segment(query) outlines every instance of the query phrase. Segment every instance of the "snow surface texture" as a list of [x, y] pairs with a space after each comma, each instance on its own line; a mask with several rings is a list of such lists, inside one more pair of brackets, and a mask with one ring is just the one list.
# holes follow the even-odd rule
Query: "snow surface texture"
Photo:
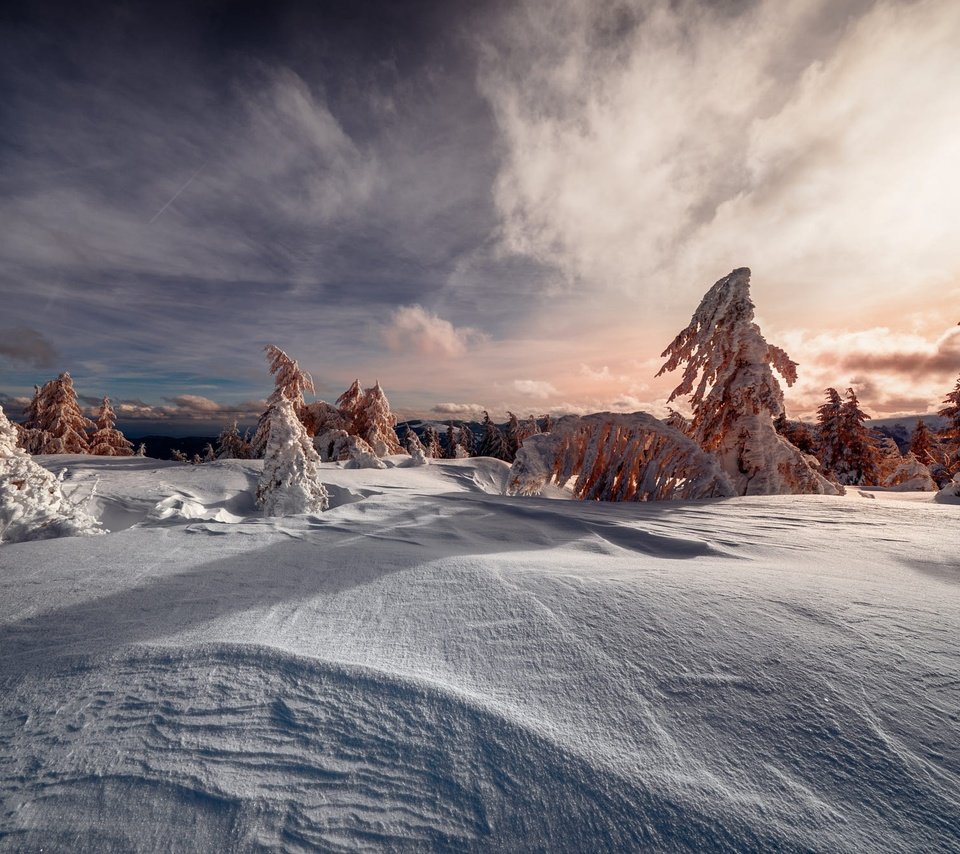
[[193, 467], [139, 458], [40, 458], [53, 471], [69, 464], [78, 488], [100, 480], [93, 505], [111, 535], [0, 546], [0, 849], [89, 851], [430, 850], [485, 851], [960, 851], [960, 568], [957, 561], [960, 507], [933, 502], [931, 494], [853, 491], [847, 496], [750, 497], [714, 501], [611, 504], [571, 501], [556, 487], [540, 498], [504, 497], [508, 466], [493, 460], [439, 461], [411, 468], [408, 457], [387, 458], [383, 471], [321, 465], [331, 505], [324, 514], [265, 519], [252, 502], [263, 463], [230, 459]]

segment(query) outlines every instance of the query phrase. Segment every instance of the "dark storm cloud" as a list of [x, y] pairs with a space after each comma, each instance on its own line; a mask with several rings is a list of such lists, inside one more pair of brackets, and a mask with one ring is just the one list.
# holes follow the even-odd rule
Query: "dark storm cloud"
[[[0, 132], [0, 212], [6, 225], [0, 243], [5, 263], [0, 275], [8, 319], [28, 326], [40, 315], [67, 356], [92, 353], [116, 370], [144, 371], [160, 361], [213, 374], [219, 364], [261, 374], [259, 346], [270, 340], [301, 348], [322, 340], [324, 357], [334, 362], [362, 344], [379, 346], [379, 334], [369, 331], [370, 320], [408, 303], [443, 307], [461, 327], [473, 303], [450, 295], [450, 281], [493, 282], [504, 261], [485, 249], [497, 221], [489, 191], [496, 169], [489, 109], [476, 91], [463, 37], [464, 18], [452, 23], [443, 3], [238, 3], [210, 2], [161, 4], [20, 4], [0, 22], [3, 128]], [[509, 313], [504, 307], [488, 313], [492, 325]]]
[[28, 327], [17, 327], [0, 329], [0, 354], [14, 362], [40, 368], [48, 368], [56, 364], [58, 357], [57, 351], [49, 341], [38, 331]]

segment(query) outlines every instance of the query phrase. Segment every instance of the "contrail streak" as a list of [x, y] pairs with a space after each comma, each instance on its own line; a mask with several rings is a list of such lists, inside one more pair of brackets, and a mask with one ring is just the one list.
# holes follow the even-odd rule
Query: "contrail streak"
[[208, 161], [204, 161], [201, 165], [190, 177], [176, 192], [166, 204], [161, 207], [157, 213], [153, 216], [149, 222], [151, 224], [163, 213], [192, 182], [199, 174], [206, 165]]

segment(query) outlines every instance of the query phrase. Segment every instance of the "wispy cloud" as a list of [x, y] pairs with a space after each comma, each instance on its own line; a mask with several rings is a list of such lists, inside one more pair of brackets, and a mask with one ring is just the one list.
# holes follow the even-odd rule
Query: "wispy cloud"
[[455, 357], [464, 355], [472, 344], [484, 342], [489, 337], [473, 327], [458, 327], [417, 304], [398, 307], [393, 311], [389, 323], [383, 328], [383, 338], [388, 347], [396, 352]]
[[38, 368], [49, 368], [57, 364], [58, 354], [56, 348], [37, 330], [24, 326], [0, 329], [0, 356], [4, 356], [13, 362]]

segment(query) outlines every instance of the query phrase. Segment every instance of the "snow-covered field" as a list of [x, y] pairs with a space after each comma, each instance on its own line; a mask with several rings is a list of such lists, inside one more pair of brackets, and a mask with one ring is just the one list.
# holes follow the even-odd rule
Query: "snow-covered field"
[[35, 851], [326, 850], [620, 851], [624, 850], [959, 851], [960, 837], [960, 506], [934, 503], [930, 494], [874, 493], [618, 505], [501, 496], [507, 466], [483, 458], [370, 472], [323, 465], [332, 508], [322, 515], [267, 519], [256, 515], [251, 497], [261, 462], [223, 461], [196, 467], [139, 458], [40, 457], [52, 471], [69, 465], [66, 491], [85, 496], [98, 481], [93, 505], [111, 535], [0, 546], [0, 849]]

